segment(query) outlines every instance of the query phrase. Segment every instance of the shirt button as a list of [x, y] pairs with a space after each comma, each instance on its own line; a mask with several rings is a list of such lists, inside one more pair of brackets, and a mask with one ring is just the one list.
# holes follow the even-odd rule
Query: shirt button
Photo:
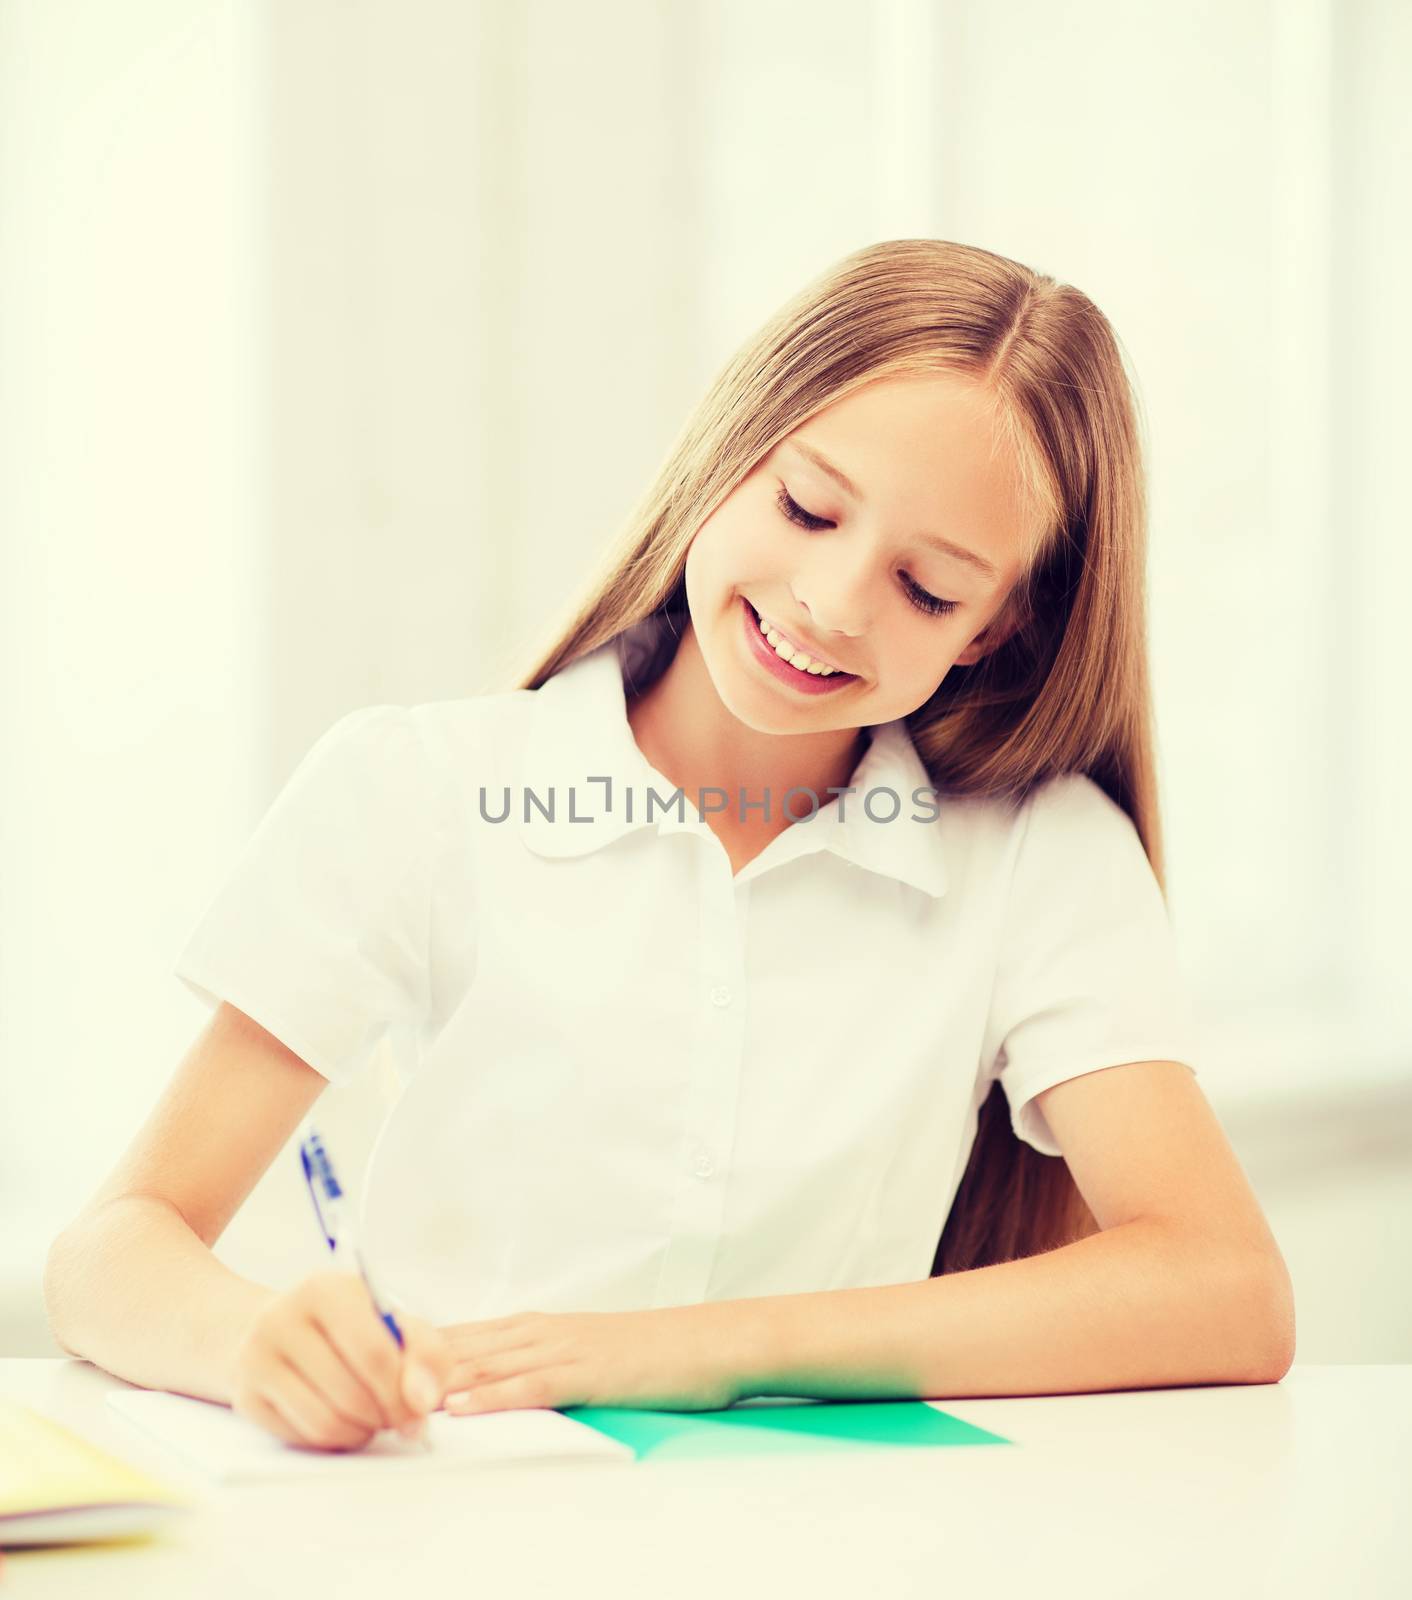
[[710, 997], [711, 1003], [718, 1007], [723, 1007], [729, 1004], [731, 999], [731, 991], [727, 985], [718, 985], [711, 990]]
[[714, 1164], [710, 1156], [703, 1152], [696, 1157], [693, 1166], [693, 1170], [698, 1177], [705, 1178], [710, 1176], [714, 1170]]

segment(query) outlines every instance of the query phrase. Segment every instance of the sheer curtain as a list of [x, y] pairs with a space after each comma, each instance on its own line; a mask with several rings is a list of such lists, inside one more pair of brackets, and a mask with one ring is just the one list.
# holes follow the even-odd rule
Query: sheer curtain
[[[1392, 472], [1407, 424], [1405, 317], [1408, 11], [1391, 0], [1212, 1], [1176, 8], [954, 0], [466, 5], [440, 0], [248, 4], [210, 0], [0, 0], [0, 727], [5, 761], [0, 843], [0, 1318], [32, 1330], [46, 1242], [114, 1162], [205, 1016], [169, 974], [179, 944], [243, 840], [311, 740], [353, 705], [459, 696], [501, 686], [638, 498], [702, 388], [739, 340], [803, 281], [845, 251], [882, 236], [932, 235], [983, 244], [1081, 285], [1111, 317], [1135, 367], [1150, 442], [1152, 639], [1174, 923], [1208, 1035], [1201, 1079], [1245, 1150], [1318, 1117], [1328, 1096], [1384, 1129], [1406, 1114], [1410, 1038], [1401, 931], [1412, 871], [1402, 833], [1409, 551]], [[313, 1230], [282, 1158], [221, 1243], [223, 1257], [274, 1282], [302, 1267]], [[323, 1116], [363, 1154], [390, 1079]]]

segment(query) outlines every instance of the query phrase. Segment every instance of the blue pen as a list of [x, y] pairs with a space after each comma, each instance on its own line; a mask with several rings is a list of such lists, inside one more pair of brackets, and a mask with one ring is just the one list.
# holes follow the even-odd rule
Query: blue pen
[[[345, 1193], [337, 1178], [330, 1158], [318, 1132], [310, 1125], [307, 1136], [301, 1141], [300, 1154], [304, 1175], [326, 1243], [340, 1264], [349, 1257], [363, 1279], [374, 1307], [400, 1349], [406, 1349], [403, 1334], [389, 1305], [376, 1288], [357, 1241], [350, 1214], [345, 1208]], [[430, 1450], [430, 1441], [423, 1432], [423, 1446]]]

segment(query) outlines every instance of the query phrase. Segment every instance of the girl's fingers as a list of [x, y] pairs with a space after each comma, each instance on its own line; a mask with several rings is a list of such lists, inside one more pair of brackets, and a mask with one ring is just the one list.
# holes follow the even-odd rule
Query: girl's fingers
[[404, 1430], [417, 1420], [400, 1391], [404, 1356], [370, 1302], [350, 1319], [347, 1315], [316, 1317], [316, 1325], [348, 1370], [355, 1376], [378, 1414], [377, 1426]]
[[518, 1371], [523, 1371], [536, 1364], [531, 1353], [535, 1347], [533, 1339], [501, 1347], [491, 1346], [463, 1354], [454, 1362], [447, 1384], [448, 1389], [462, 1389], [491, 1377], [506, 1376]]
[[291, 1330], [282, 1352], [308, 1386], [343, 1423], [375, 1432], [385, 1426], [380, 1405], [329, 1341], [321, 1325], [311, 1323]]
[[466, 1393], [448, 1396], [446, 1408], [450, 1414], [471, 1414], [481, 1411], [520, 1408], [551, 1408], [576, 1403], [568, 1398], [562, 1375], [553, 1368], [544, 1368], [533, 1372], [523, 1372], [478, 1386]]
[[[487, 1385], [532, 1372], [541, 1365], [521, 1351], [503, 1352], [458, 1364], [447, 1389], [454, 1393], [482, 1389]], [[451, 1409], [451, 1394], [447, 1395], [447, 1410]]]
[[401, 1393], [404, 1401], [420, 1417], [440, 1407], [457, 1361], [450, 1343], [440, 1330], [416, 1317], [404, 1316], [400, 1323], [405, 1341], [401, 1377]]
[[534, 1314], [519, 1313], [511, 1316], [450, 1325], [439, 1330], [456, 1355], [485, 1350], [509, 1347], [512, 1340], [517, 1345], [534, 1340], [541, 1330]]
[[358, 1448], [367, 1442], [371, 1431], [363, 1425], [351, 1422], [335, 1410], [308, 1381], [300, 1370], [286, 1359], [273, 1384], [262, 1397], [282, 1414], [297, 1434], [297, 1443], [328, 1449]]
[[293, 1419], [285, 1414], [271, 1397], [252, 1392], [245, 1398], [242, 1409], [244, 1414], [287, 1443], [297, 1445], [306, 1443]]

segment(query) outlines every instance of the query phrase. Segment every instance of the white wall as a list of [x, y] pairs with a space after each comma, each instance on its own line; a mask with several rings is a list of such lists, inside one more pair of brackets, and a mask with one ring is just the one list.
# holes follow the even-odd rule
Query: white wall
[[43, 1245], [115, 1158], [195, 1028], [192, 1004], [167, 975], [175, 943], [204, 885], [221, 872], [264, 799], [268, 768], [267, 445], [264, 398], [267, 353], [264, 72], [259, 8], [184, 0], [126, 0], [125, 4], [8, 0], [0, 9], [0, 352], [0, 981], [0, 1284], [34, 1294]]
[[[1403, 975], [1410, 856], [1401, 839], [1407, 639], [1408, 549], [1392, 476], [1412, 410], [1405, 399], [1409, 11], [1392, 0], [1204, 0], [1182, 7], [963, 0], [526, 3], [0, 0], [0, 749], [0, 1186], [11, 1325], [32, 1328], [44, 1245], [130, 1139], [204, 1014], [169, 973], [183, 938], [259, 815], [314, 736], [353, 705], [455, 696], [503, 684], [643, 491], [706, 381], [780, 300], [841, 253], [880, 237], [928, 234], [983, 244], [1081, 285], [1109, 315], [1136, 369], [1152, 469], [1152, 636], [1174, 925], [1208, 1035], [1201, 1072], [1298, 1272], [1302, 1359], [1412, 1359], [1412, 1308], [1380, 1264], [1407, 1245], [1412, 1027]], [[291, 1165], [282, 1157], [220, 1245], [225, 1259], [270, 1281], [293, 1279], [313, 1249]], [[385, 1073], [320, 1110], [357, 1169], [384, 1105]]]

